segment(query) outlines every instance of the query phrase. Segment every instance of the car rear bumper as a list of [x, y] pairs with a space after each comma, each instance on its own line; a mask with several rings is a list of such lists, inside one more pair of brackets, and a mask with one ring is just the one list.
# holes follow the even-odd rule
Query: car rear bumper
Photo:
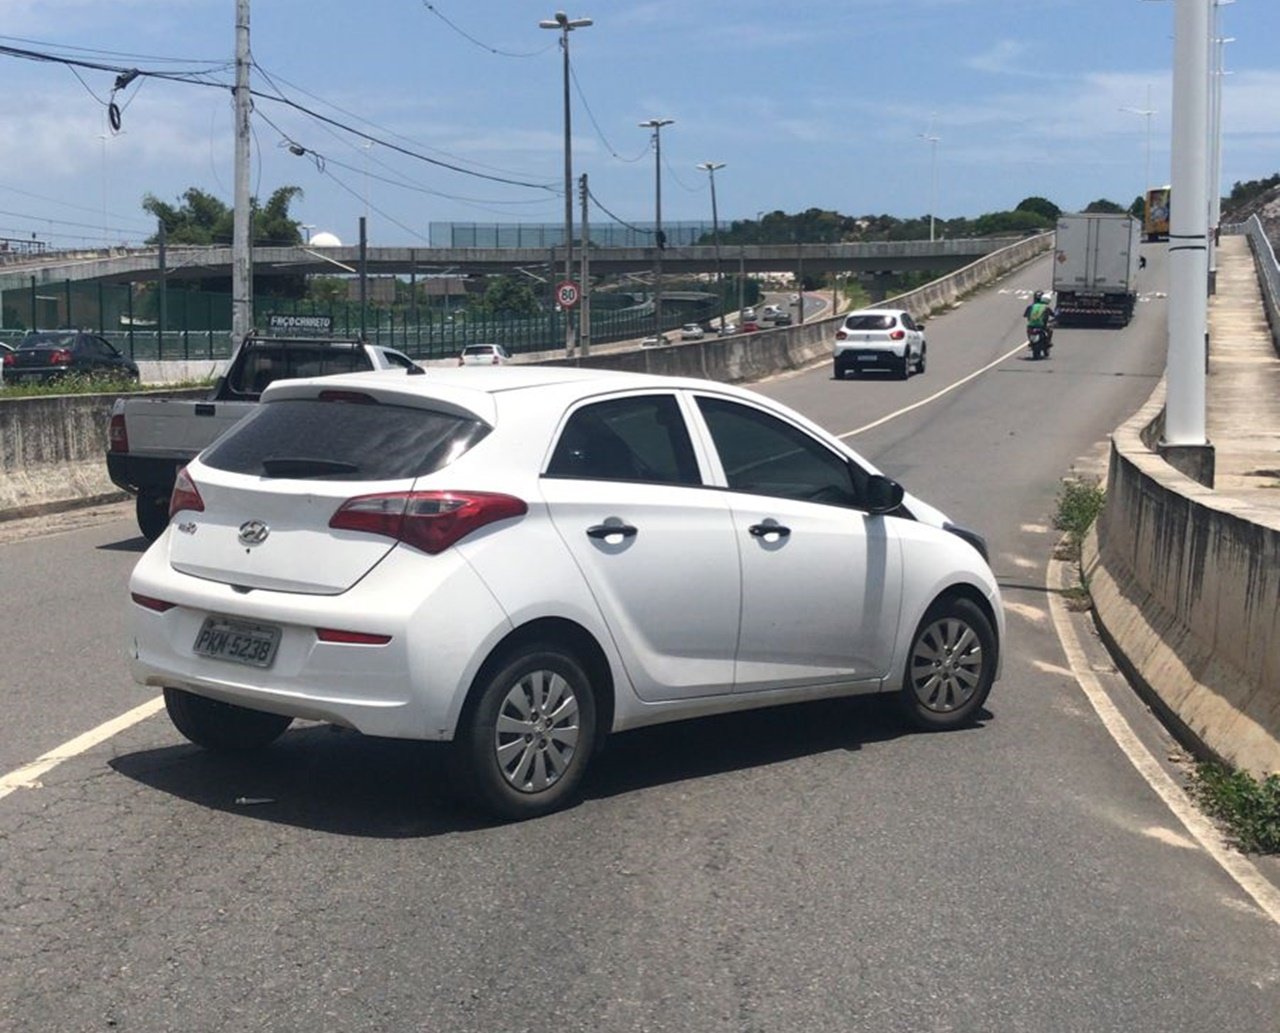
[[[130, 592], [175, 605], [161, 613], [132, 601], [132, 671], [135, 682], [154, 687], [173, 687], [256, 710], [333, 723], [368, 734], [397, 738], [451, 740], [465, 695], [475, 674], [476, 641], [496, 641], [510, 629], [510, 622], [468, 564], [454, 553], [389, 557], [339, 596], [237, 589], [233, 586], [180, 573], [168, 565], [168, 537], [176, 532], [171, 527], [139, 562], [130, 583]], [[279, 642], [269, 668], [196, 654], [194, 646], [206, 619], [212, 615], [270, 626], [279, 630]], [[318, 628], [390, 636], [384, 644], [358, 644], [321, 641]], [[433, 591], [422, 591], [426, 581], [435, 582]]]
[[834, 356], [835, 363], [845, 369], [898, 369], [906, 356], [906, 349], [897, 350], [885, 348], [852, 347], [837, 351]]

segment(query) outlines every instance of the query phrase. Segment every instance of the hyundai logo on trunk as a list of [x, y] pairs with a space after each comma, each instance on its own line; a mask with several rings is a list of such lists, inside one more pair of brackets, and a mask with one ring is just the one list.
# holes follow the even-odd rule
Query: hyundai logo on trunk
[[249, 545], [261, 544], [269, 535], [270, 529], [264, 522], [257, 520], [250, 520], [242, 524], [239, 529], [239, 540], [242, 544]]

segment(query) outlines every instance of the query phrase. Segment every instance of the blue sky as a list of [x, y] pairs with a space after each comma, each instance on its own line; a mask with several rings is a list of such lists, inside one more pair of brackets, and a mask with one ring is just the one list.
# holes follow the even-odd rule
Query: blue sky
[[[663, 220], [710, 219], [710, 199], [699, 161], [725, 162], [716, 182], [721, 221], [813, 207], [911, 217], [930, 210], [932, 147], [921, 134], [936, 135], [936, 210], [938, 216], [979, 215], [1039, 193], [1069, 210], [1102, 196], [1127, 204], [1143, 187], [1149, 123], [1151, 180], [1168, 181], [1174, 3], [1157, 0], [810, 0], [797, 4], [743, 0], [584, 0], [564, 9], [596, 23], [572, 35], [574, 171], [588, 173], [594, 195], [621, 220], [652, 219], [655, 160], [640, 120], [672, 118], [662, 137]], [[464, 175], [361, 141], [279, 104], [260, 100], [255, 121], [254, 190], [263, 198], [281, 184], [303, 187], [291, 210], [302, 222], [351, 242], [367, 209], [372, 243], [425, 245], [430, 221], [560, 221], [563, 217], [562, 73], [556, 34], [536, 27], [560, 6], [555, 0], [255, 0], [252, 13], [253, 56], [282, 92], [336, 120], [420, 154], [528, 187]], [[114, 75], [88, 71], [0, 56], [8, 103], [0, 124], [0, 236], [38, 237], [59, 245], [137, 241], [153, 230], [139, 203], [148, 190], [169, 202], [193, 184], [230, 202], [232, 191], [232, 111], [228, 90], [147, 79], [121, 91], [122, 133], [109, 133], [105, 111]], [[229, 82], [234, 43], [234, 0], [4, 0], [0, 43], [153, 69], [228, 66], [210, 77]], [[1239, 0], [1220, 9], [1225, 48], [1223, 186], [1280, 171], [1280, 1]], [[286, 136], [323, 159], [289, 154]], [[255, 70], [254, 88], [270, 93], [272, 84]]]

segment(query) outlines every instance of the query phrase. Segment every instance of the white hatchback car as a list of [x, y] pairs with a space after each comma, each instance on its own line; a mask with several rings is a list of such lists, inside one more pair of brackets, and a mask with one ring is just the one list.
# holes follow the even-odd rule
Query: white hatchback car
[[185, 737], [214, 751], [264, 747], [297, 717], [325, 721], [380, 736], [451, 741], [457, 782], [491, 812], [511, 819], [545, 813], [570, 799], [608, 732], [703, 715], [848, 694], [887, 693], [916, 727], [944, 730], [975, 719], [998, 672], [1005, 618], [981, 537], [952, 524], [804, 417], [755, 393], [713, 382], [574, 368], [511, 366], [497, 370], [443, 369], [428, 377], [372, 372], [274, 383], [254, 410], [179, 474], [167, 530], [137, 563], [130, 581], [135, 679], [163, 689], [168, 713]]
[[464, 347], [458, 358], [458, 366], [464, 366], [479, 365], [483, 366], [504, 365], [510, 361], [510, 355], [502, 345], [496, 344], [472, 344]]
[[859, 373], [870, 370], [888, 370], [897, 374], [900, 379], [907, 379], [913, 369], [921, 374], [925, 372], [927, 347], [922, 323], [917, 322], [905, 310], [873, 308], [855, 311], [848, 314], [837, 332], [833, 350], [835, 379], [841, 379], [849, 372]]

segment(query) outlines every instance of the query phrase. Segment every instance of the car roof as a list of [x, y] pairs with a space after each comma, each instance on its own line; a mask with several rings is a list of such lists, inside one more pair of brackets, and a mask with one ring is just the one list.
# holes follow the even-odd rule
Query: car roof
[[849, 312], [845, 314], [846, 318], [857, 316], [872, 315], [881, 315], [900, 316], [905, 314], [905, 310], [893, 308], [866, 308]]

